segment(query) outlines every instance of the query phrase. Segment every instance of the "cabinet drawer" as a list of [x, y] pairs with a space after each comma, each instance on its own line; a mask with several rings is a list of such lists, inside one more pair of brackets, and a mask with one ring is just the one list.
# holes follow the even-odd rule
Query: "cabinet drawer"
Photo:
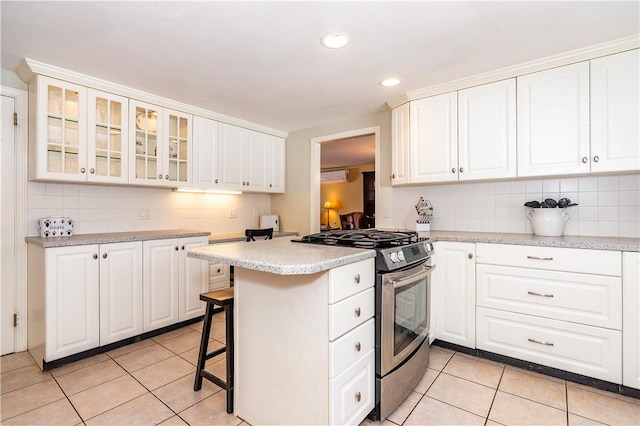
[[360, 358], [374, 348], [374, 321], [372, 317], [366, 322], [333, 342], [329, 343], [329, 378], [334, 378], [339, 375]]
[[617, 276], [621, 276], [621, 252], [615, 251], [530, 246], [490, 244], [478, 243], [476, 247], [476, 262], [480, 263], [561, 271]]
[[360, 423], [374, 407], [374, 350], [372, 349], [356, 363], [335, 379], [330, 381], [329, 398], [330, 425], [352, 425]]
[[622, 371], [622, 347], [621, 332], [602, 328], [582, 325], [478, 307], [477, 311], [477, 347], [484, 350], [548, 366], [616, 383], [621, 383]]
[[329, 303], [334, 303], [360, 292], [374, 285], [374, 258], [346, 265], [329, 270]]
[[479, 264], [476, 269], [477, 275], [477, 304], [481, 306], [561, 320], [574, 322], [620, 330], [622, 321], [622, 289], [621, 278], [617, 277], [570, 273]]
[[333, 305], [329, 305], [329, 340], [332, 341], [371, 318], [374, 316], [374, 288], [371, 288], [339, 302]]

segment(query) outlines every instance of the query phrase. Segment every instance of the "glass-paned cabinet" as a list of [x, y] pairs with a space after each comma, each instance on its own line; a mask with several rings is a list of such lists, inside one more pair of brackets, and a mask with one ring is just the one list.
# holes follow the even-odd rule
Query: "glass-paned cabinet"
[[137, 101], [131, 100], [129, 105], [130, 111], [130, 150], [131, 154], [129, 182], [135, 184], [177, 187], [191, 184], [191, 154], [192, 132], [192, 116], [190, 115]]
[[88, 169], [87, 180], [93, 182], [116, 183], [128, 184], [128, 128], [127, 123], [128, 99], [126, 98], [89, 89], [88, 94]]
[[30, 87], [31, 100], [30, 107], [30, 115], [36, 119], [31, 120], [30, 139], [30, 158], [29, 175], [31, 179], [42, 180], [86, 181], [86, 111], [87, 93], [84, 87], [42, 76], [36, 76]]

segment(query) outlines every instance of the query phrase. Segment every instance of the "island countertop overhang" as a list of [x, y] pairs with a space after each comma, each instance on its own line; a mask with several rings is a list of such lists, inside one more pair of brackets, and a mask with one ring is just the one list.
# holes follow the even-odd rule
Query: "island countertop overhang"
[[301, 275], [321, 272], [344, 265], [375, 257], [376, 252], [372, 250], [291, 242], [292, 238], [283, 237], [277, 239], [252, 242], [242, 242], [212, 245], [205, 247], [194, 248], [187, 253], [187, 257], [231, 265], [236, 267], [283, 275]]

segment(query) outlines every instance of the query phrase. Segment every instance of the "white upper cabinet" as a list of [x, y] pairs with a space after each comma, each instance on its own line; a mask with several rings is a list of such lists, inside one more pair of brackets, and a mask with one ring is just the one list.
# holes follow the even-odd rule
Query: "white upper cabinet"
[[199, 188], [210, 188], [214, 189], [218, 188], [218, 129], [219, 125], [216, 121], [196, 116], [195, 115], [193, 124], [194, 128], [193, 133], [194, 138], [193, 161], [194, 166], [193, 173], [193, 186]]
[[391, 159], [392, 163], [391, 170], [391, 184], [396, 185], [409, 184], [410, 138], [410, 104], [406, 103], [392, 110], [392, 146]]
[[218, 166], [219, 184], [226, 189], [235, 190], [243, 190], [245, 181], [243, 171], [245, 150], [247, 149], [248, 133], [247, 129], [242, 128], [224, 123], [219, 123], [219, 136], [218, 141], [219, 145], [218, 152]]
[[639, 50], [634, 50], [626, 52], [591, 60], [591, 172], [640, 171], [640, 115], [639, 100], [640, 87]]
[[268, 142], [269, 146], [268, 153], [267, 165], [268, 189], [267, 187], [268, 192], [277, 193], [285, 193], [285, 142], [284, 138], [268, 135]]
[[516, 85], [515, 78], [458, 91], [458, 174], [459, 180], [470, 180], [508, 178], [516, 177]]
[[410, 183], [417, 183], [449, 181], [457, 180], [457, 166], [458, 162], [457, 141], [457, 92], [453, 92], [414, 101], [410, 103]]
[[244, 152], [243, 174], [244, 185], [246, 190], [257, 191], [268, 191], [268, 176], [267, 178], [268, 170], [267, 163], [270, 149], [269, 140], [269, 136], [262, 133], [251, 131], [247, 131], [249, 132], [247, 140], [248, 147]]
[[81, 86], [42, 76], [36, 76], [29, 86], [30, 94], [30, 115], [29, 178], [33, 180], [41, 180], [85, 182], [87, 178], [87, 89]]
[[517, 78], [517, 99], [518, 173], [519, 177], [576, 174], [589, 172], [589, 62], [583, 62], [556, 68], [523, 76]]
[[88, 88], [88, 163], [87, 180], [91, 182], [128, 184], [128, 127], [127, 123], [128, 117], [128, 99], [123, 97], [94, 90]]
[[166, 109], [134, 100], [130, 100], [130, 146], [132, 162], [130, 160], [130, 183], [158, 186], [167, 186], [172, 187], [187, 186], [191, 185], [191, 173], [192, 115]]

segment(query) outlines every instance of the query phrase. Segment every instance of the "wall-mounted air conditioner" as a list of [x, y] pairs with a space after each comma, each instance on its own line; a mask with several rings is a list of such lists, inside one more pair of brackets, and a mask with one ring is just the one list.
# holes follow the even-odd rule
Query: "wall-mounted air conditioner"
[[321, 172], [321, 183], [333, 183], [348, 182], [348, 170], [336, 170], [334, 171], [329, 171]]

